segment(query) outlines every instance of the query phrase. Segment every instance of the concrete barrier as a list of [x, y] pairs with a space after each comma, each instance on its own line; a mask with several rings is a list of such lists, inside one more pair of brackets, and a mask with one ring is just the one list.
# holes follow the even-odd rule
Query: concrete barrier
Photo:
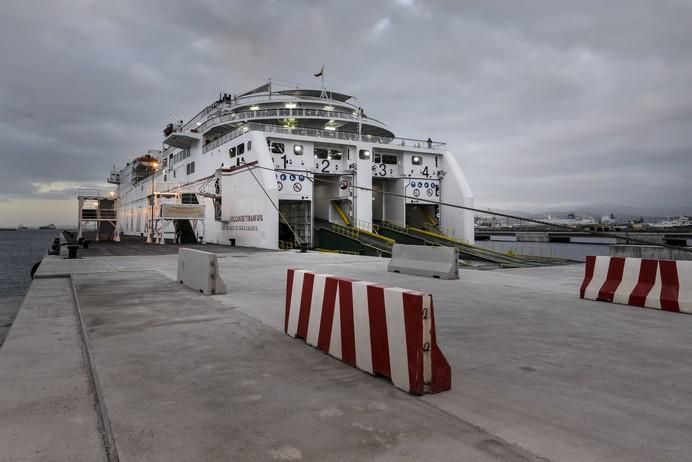
[[585, 276], [580, 289], [580, 298], [597, 300], [642, 307], [692, 314], [692, 261], [678, 261], [599, 256], [587, 256]]
[[226, 294], [226, 287], [218, 272], [217, 258], [216, 254], [192, 249], [180, 248], [178, 254], [177, 281], [186, 286], [199, 291], [207, 295]]
[[308, 344], [354, 367], [373, 375], [378, 375], [390, 378], [395, 387], [416, 395], [439, 392], [451, 389], [451, 369], [436, 342], [432, 295], [324, 274], [319, 274], [301, 270], [289, 269], [287, 275], [285, 314], [285, 332], [290, 336], [304, 339]]
[[458, 249], [454, 247], [443, 247], [416, 245], [393, 244], [392, 257], [388, 266], [388, 271], [423, 276], [434, 277], [444, 279], [458, 279], [459, 275], [458, 270]]

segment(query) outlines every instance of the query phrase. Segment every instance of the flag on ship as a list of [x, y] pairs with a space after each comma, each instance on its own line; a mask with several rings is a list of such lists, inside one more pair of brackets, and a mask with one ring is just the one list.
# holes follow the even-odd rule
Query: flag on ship
[[319, 72], [314, 74], [315, 77], [318, 77], [323, 76], [324, 70], [324, 64]]

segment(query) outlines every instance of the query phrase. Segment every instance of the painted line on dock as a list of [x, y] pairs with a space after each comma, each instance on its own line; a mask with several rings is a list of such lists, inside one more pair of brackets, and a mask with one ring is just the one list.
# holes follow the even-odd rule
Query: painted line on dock
[[82, 342], [82, 351], [86, 362], [90, 380], [94, 393], [95, 408], [102, 437], [104, 449], [109, 462], [119, 462], [119, 458], [110, 420], [103, 396], [102, 390], [94, 364], [94, 360], [89, 347], [86, 328], [84, 324], [74, 279], [71, 275], [69, 277], [78, 329]]

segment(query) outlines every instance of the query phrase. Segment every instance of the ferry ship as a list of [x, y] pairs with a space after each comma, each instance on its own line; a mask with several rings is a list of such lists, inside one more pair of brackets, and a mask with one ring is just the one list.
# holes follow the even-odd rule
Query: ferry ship
[[162, 147], [138, 156], [121, 169], [113, 168], [108, 181], [117, 185], [114, 204], [117, 218], [114, 231], [116, 240], [122, 235], [146, 236], [150, 242], [203, 242], [274, 249], [296, 246], [328, 248], [329, 233], [335, 228], [351, 229], [372, 235], [382, 223], [432, 229], [468, 243], [474, 243], [474, 212], [448, 205], [474, 206], [473, 194], [456, 158], [444, 142], [397, 137], [384, 123], [367, 115], [354, 96], [320, 89], [291, 88], [278, 85], [270, 80], [240, 95], [223, 94], [186, 122], [181, 120], [168, 124], [163, 131]]

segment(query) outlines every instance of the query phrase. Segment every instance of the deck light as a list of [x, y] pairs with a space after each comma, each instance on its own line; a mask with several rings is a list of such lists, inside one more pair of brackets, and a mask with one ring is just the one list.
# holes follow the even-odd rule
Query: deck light
[[412, 158], [412, 162], [414, 165], [418, 165], [420, 164], [422, 159], [421, 158], [420, 156], [413, 156]]
[[325, 105], [323, 109], [327, 111], [331, 111], [335, 108], [333, 106], [329, 105]]
[[326, 125], [325, 130], [334, 131], [336, 130], [336, 127], [332, 126], [327, 126]]
[[291, 109], [296, 108], [296, 104], [294, 103], [286, 103], [285, 106], [286, 108]]
[[259, 110], [259, 106], [255, 105], [251, 105], [253, 106], [250, 106], [250, 110], [253, 111]]
[[301, 145], [295, 144], [293, 150], [294, 148], [294, 154], [298, 155], [302, 155], [303, 150], [303, 146]]

